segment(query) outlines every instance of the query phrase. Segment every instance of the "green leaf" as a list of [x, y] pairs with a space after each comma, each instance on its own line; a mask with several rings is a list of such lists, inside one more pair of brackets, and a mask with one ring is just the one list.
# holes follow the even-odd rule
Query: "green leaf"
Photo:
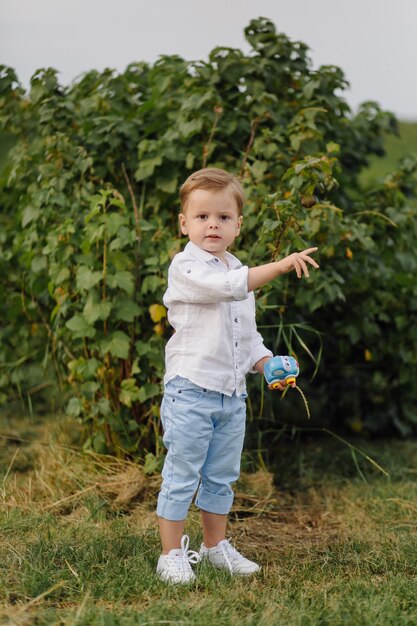
[[140, 309], [138, 305], [134, 302], [130, 300], [125, 299], [117, 302], [115, 309], [115, 319], [128, 322], [133, 322], [135, 318], [140, 314]]
[[141, 386], [139, 393], [139, 398], [140, 402], [144, 402], [150, 398], [157, 396], [160, 394], [160, 386], [152, 383], [145, 383], [145, 384]]
[[131, 370], [131, 374], [139, 374], [141, 371], [141, 369], [138, 364], [139, 359], [137, 358], [135, 358], [132, 364]]
[[141, 288], [141, 292], [144, 294], [151, 292], [153, 293], [157, 291], [161, 285], [161, 279], [159, 276], [155, 275], [150, 275], [145, 277], [142, 284]]
[[100, 343], [100, 348], [103, 355], [104, 355], [108, 352], [114, 356], [123, 359], [128, 359], [130, 341], [129, 337], [125, 333], [121, 331], [116, 331], [107, 338], [103, 339]]
[[102, 397], [97, 404], [98, 409], [100, 414], [105, 416], [108, 417], [112, 414], [111, 407], [109, 400], [106, 398]]
[[135, 177], [136, 181], [140, 181], [150, 177], [153, 174], [156, 167], [162, 164], [162, 157], [160, 156], [147, 159], [142, 159], [139, 166], [135, 172]]
[[140, 340], [135, 343], [136, 354], [137, 352], [138, 356], [142, 356], [148, 354], [153, 351], [152, 350], [152, 346], [147, 342], [145, 342]]
[[67, 267], [63, 267], [57, 266], [54, 273], [52, 271], [50, 272], [51, 278], [55, 285], [60, 285], [64, 282], [69, 279], [70, 275], [70, 271]]
[[44, 256], [36, 256], [32, 259], [31, 266], [31, 270], [36, 274], [42, 272], [46, 269], [47, 265], [47, 258]]
[[132, 273], [127, 271], [119, 271], [114, 274], [107, 274], [107, 283], [109, 287], [114, 288], [119, 288], [123, 290], [129, 294], [129, 295], [133, 293], [134, 287], [134, 277]]
[[36, 207], [31, 206], [27, 206], [23, 211], [22, 216], [22, 220], [21, 224], [24, 229], [31, 221], [36, 221], [38, 218], [40, 213], [40, 209]]
[[340, 145], [334, 142], [328, 142], [326, 145], [326, 149], [328, 153], [339, 153], [340, 151]]
[[93, 378], [100, 364], [98, 360], [94, 357], [87, 360], [82, 357], [68, 362], [68, 367], [70, 371], [73, 376], [77, 376], [84, 379], [88, 379]]
[[276, 220], [266, 219], [263, 223], [264, 228], [268, 231], [272, 232], [273, 231], [278, 227], [280, 222]]
[[181, 134], [183, 138], [187, 138], [192, 135], [198, 132], [202, 129], [203, 123], [203, 119], [199, 117], [197, 119], [189, 121], [183, 121], [178, 124], [178, 129]]
[[84, 366], [81, 370], [82, 373], [86, 379], [92, 378], [96, 373], [99, 366], [100, 366], [100, 362], [95, 358], [94, 357], [86, 361]]
[[90, 398], [100, 389], [101, 385], [99, 382], [90, 380], [83, 383], [82, 382], [81, 389], [82, 393]]
[[82, 401], [78, 398], [74, 397], [69, 400], [69, 401], [67, 405], [66, 410], [67, 415], [74, 417], [77, 417], [82, 413], [83, 407]]
[[268, 167], [268, 162], [259, 160], [256, 160], [250, 167], [251, 171], [255, 177], [257, 179], [261, 179], [263, 178]]
[[320, 85], [320, 81], [318, 80], [310, 80], [305, 83], [305, 84], [303, 88], [303, 93], [307, 100], [310, 100], [314, 92]]
[[165, 192], [170, 194], [174, 193], [177, 189], [178, 185], [178, 176], [175, 175], [167, 179], [162, 178], [158, 178], [156, 182], [158, 188]]
[[88, 290], [99, 282], [102, 278], [102, 272], [94, 271], [87, 267], [82, 265], [78, 269], [76, 275], [76, 284], [78, 289]]
[[109, 237], [113, 237], [120, 229], [126, 222], [126, 218], [118, 213], [113, 212], [108, 216], [107, 225], [108, 233]]
[[192, 169], [194, 164], [195, 156], [192, 152], [190, 152], [187, 154], [186, 161], [186, 167], [188, 170]]
[[121, 383], [121, 390], [119, 395], [119, 399], [121, 403], [130, 408], [132, 405], [132, 403], [138, 401], [140, 396], [140, 391], [136, 384], [136, 381], [133, 377], [128, 379], [124, 379]]
[[95, 337], [96, 331], [93, 327], [89, 325], [85, 318], [81, 315], [75, 315], [66, 322], [66, 327], [71, 330], [75, 338], [81, 338], [86, 337], [90, 338]]
[[156, 457], [153, 453], [148, 452], [145, 457], [145, 461], [143, 466], [143, 470], [146, 475], [151, 475], [155, 473], [160, 470], [161, 464], [161, 460]]
[[105, 302], [95, 301], [94, 297], [90, 295], [87, 300], [87, 301], [83, 310], [83, 315], [89, 324], [93, 325], [98, 320], [105, 320], [109, 317], [112, 307], [111, 302]]

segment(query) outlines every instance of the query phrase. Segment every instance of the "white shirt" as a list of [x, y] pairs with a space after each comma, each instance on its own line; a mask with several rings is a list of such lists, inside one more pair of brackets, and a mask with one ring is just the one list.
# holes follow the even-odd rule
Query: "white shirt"
[[256, 329], [254, 293], [247, 290], [248, 268], [229, 252], [224, 253], [228, 267], [218, 258], [189, 241], [183, 251], [175, 256], [169, 268], [168, 277], [168, 288], [164, 295], [163, 301], [168, 310], [168, 319], [175, 332], [168, 342], [166, 348], [166, 371], [164, 383], [179, 375], [202, 387], [231, 396], [235, 391], [238, 396], [246, 391], [245, 377], [248, 372], [257, 373], [253, 368], [256, 362], [265, 357], [274, 355], [264, 346], [262, 337]]

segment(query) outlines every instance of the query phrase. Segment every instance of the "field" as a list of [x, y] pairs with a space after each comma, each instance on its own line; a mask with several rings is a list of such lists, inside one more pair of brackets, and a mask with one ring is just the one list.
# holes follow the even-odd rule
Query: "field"
[[398, 165], [400, 159], [406, 156], [411, 155], [417, 156], [417, 122], [400, 122], [399, 127], [399, 136], [388, 136], [386, 143], [386, 154], [383, 158], [373, 157], [370, 162], [368, 170], [363, 173], [362, 178], [364, 182], [375, 180], [387, 174], [395, 169]]
[[[236, 545], [262, 564], [262, 574], [250, 579], [238, 579], [204, 566], [197, 566], [198, 581], [189, 588], [164, 586], [153, 573], [160, 552], [154, 509], [159, 477], [144, 475], [140, 467], [112, 458], [84, 452], [79, 448], [79, 426], [67, 419], [15, 420], [3, 417], [0, 426], [1, 439], [0, 460], [3, 477], [1, 495], [0, 622], [12, 625], [130, 625], [171, 624], [235, 626], [389, 625], [417, 624], [417, 443], [396, 441], [354, 442], [388, 473], [389, 477], [338, 439], [328, 437], [283, 441], [273, 474], [260, 469], [254, 474], [242, 474], [228, 531]], [[198, 549], [201, 539], [197, 510], [192, 509], [187, 528], [193, 549]]]

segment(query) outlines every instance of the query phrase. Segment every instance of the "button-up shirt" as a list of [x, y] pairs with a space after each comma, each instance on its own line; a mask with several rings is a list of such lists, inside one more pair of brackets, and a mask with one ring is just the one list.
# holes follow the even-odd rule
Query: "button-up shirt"
[[273, 357], [272, 352], [264, 346], [262, 337], [256, 327], [254, 293], [248, 291], [248, 268], [229, 252], [225, 253], [226, 265], [219, 258], [189, 242], [183, 251], [175, 255], [169, 268], [168, 277], [168, 288], [164, 295], [163, 301], [168, 310], [168, 319], [175, 332], [166, 345], [166, 365], [165, 384], [177, 375], [188, 379], [199, 386], [231, 396], [235, 391], [238, 396], [246, 391], [245, 377], [248, 372], [255, 373], [254, 364], [265, 356]]

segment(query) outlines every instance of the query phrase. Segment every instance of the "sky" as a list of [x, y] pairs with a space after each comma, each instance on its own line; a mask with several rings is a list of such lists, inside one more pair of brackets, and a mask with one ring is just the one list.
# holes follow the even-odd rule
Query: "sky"
[[321, 65], [336, 65], [342, 68], [351, 87], [343, 94], [354, 111], [362, 101], [376, 100], [382, 108], [394, 112], [400, 119], [417, 120], [417, 0], [232, 0], [67, 0], [0, 0], [0, 63], [13, 67], [25, 89], [34, 72], [41, 67], [55, 67], [61, 84], [67, 84], [86, 71], [108, 67], [123, 71], [129, 63], [137, 61], [153, 62], [162, 54], [177, 54], [188, 60], [206, 59], [210, 51], [217, 46], [237, 47], [246, 52], [250, 49], [242, 33], [250, 20], [262, 16], [270, 18], [278, 29], [294, 40], [302, 41], [309, 46], [313, 67], [317, 68]]

